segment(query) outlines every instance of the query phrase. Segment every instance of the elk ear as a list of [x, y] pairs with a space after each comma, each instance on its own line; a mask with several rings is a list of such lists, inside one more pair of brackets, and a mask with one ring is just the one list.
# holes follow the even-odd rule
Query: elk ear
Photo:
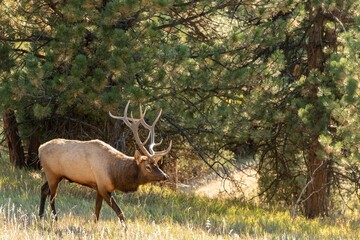
[[140, 152], [137, 150], [135, 150], [135, 152], [134, 156], [135, 160], [138, 165], [140, 164], [142, 160], [142, 156]]

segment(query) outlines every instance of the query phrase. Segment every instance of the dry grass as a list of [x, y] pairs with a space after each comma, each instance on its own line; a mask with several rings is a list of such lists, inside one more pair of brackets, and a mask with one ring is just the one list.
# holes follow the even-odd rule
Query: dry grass
[[133, 194], [128, 195], [117, 193], [115, 198], [124, 211], [127, 217], [128, 230], [125, 232], [112, 210], [105, 203], [102, 210], [99, 223], [94, 223], [94, 214], [95, 192], [86, 188], [73, 184], [63, 182], [60, 187], [57, 199], [57, 207], [59, 215], [59, 221], [53, 222], [47, 205], [47, 213], [44, 219], [40, 220], [37, 215], [38, 209], [40, 190], [43, 180], [40, 173], [10, 169], [6, 159], [0, 159], [1, 166], [0, 171], [0, 239], [238, 239], [356, 239], [360, 234], [360, 226], [359, 213], [355, 211], [352, 217], [345, 217], [337, 219], [319, 219], [310, 221], [300, 217], [292, 219], [287, 211], [281, 211], [269, 210], [245, 204], [235, 199], [212, 199], [191, 194], [177, 193], [165, 188], [148, 186]]

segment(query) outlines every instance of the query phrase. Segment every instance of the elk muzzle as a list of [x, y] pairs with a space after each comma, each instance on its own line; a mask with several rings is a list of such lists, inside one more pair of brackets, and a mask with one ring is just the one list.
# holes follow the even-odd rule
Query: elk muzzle
[[160, 181], [165, 181], [169, 180], [169, 178], [167, 174], [162, 171], [158, 166], [157, 168], [157, 172], [156, 170], [159, 180]]

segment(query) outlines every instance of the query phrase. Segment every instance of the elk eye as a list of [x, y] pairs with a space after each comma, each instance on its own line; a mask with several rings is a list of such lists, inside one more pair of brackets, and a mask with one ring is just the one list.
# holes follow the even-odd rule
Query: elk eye
[[150, 165], [148, 163], [146, 166], [146, 170], [150, 172], [152, 171], [152, 169]]

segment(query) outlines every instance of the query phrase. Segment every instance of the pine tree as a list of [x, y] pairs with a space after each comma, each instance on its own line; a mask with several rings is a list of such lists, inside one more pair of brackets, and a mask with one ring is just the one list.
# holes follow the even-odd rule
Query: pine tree
[[[109, 120], [108, 111], [117, 112], [129, 100], [135, 105], [142, 104], [154, 108], [164, 108], [161, 136], [176, 138], [174, 150], [188, 146], [211, 168], [221, 177], [229, 177], [228, 166], [244, 167], [243, 155], [253, 155], [259, 175], [260, 194], [265, 201], [289, 205], [301, 205], [307, 218], [327, 215], [332, 194], [359, 192], [358, 114], [356, 109], [358, 105], [359, 34], [358, 23], [360, 7], [357, 1], [222, 1], [162, 1], [112, 0], [50, 1], [2, 0], [0, 7], [0, 69], [0, 84], [1, 114], [12, 111], [16, 117], [12, 124], [17, 126], [20, 139], [15, 142], [26, 158], [24, 165], [34, 165], [37, 146], [50, 138], [65, 137], [82, 139], [99, 138], [111, 143], [131, 141], [123, 135], [123, 126]], [[187, 149], [178, 152], [186, 153]]]

